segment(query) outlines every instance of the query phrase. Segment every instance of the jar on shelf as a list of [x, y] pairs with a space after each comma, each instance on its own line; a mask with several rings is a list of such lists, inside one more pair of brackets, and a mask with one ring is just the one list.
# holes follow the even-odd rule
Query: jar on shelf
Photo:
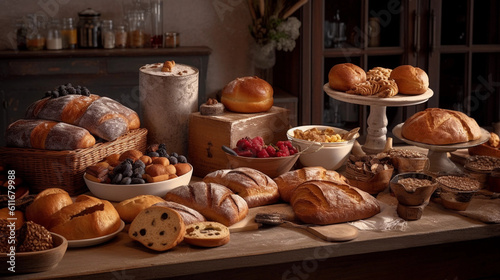
[[46, 46], [47, 50], [61, 50], [62, 48], [62, 39], [60, 29], [60, 24], [58, 19], [52, 19], [47, 30], [46, 42]]
[[103, 20], [101, 26], [101, 32], [102, 44], [103, 48], [107, 49], [111, 49], [115, 47], [115, 34], [113, 30], [113, 24], [112, 20]]
[[135, 10], [130, 12], [128, 16], [128, 46], [132, 48], [141, 48], [145, 47], [147, 39], [147, 35], [145, 33], [145, 15], [144, 11], [139, 10]]
[[28, 50], [35, 51], [43, 50], [45, 46], [45, 36], [44, 23], [43, 19], [38, 17], [34, 15], [28, 15], [29, 20], [30, 22], [26, 38], [26, 45]]
[[166, 32], [165, 35], [165, 47], [168, 48], [174, 48], [179, 47], [180, 43], [180, 34], [177, 32]]
[[62, 18], [61, 34], [62, 40], [62, 45], [63, 49], [75, 49], [77, 45], [77, 30], [73, 18]]
[[78, 28], [77, 27], [78, 37], [78, 44], [80, 48], [97, 48], [100, 46], [101, 38], [101, 26], [100, 13], [90, 8], [78, 13], [79, 17]]
[[26, 50], [27, 48], [26, 42], [27, 38], [28, 29], [28, 25], [24, 18], [20, 18], [16, 20], [15, 24], [16, 32], [16, 36], [17, 50]]
[[127, 45], [127, 33], [125, 29], [125, 26], [121, 25], [117, 25], [119, 26], [116, 26], [114, 31], [115, 33], [115, 47], [118, 48], [125, 48]]

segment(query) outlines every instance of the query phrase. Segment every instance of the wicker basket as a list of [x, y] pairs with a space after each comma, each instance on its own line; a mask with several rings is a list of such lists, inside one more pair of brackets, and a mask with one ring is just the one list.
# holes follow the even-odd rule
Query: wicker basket
[[93, 165], [102, 160], [109, 155], [133, 149], [139, 150], [144, 152], [147, 147], [147, 129], [143, 128], [139, 128], [131, 131], [115, 140], [110, 142], [99, 143], [90, 148], [67, 151], [55, 151], [35, 149], [15, 148], [8, 147], [0, 148], [0, 159], [16, 172], [16, 176], [21, 178], [30, 185], [30, 191], [37, 193], [47, 188], [57, 187], [65, 190], [71, 195], [75, 195], [83, 193], [88, 190], [84, 182], [83, 175], [87, 167]]

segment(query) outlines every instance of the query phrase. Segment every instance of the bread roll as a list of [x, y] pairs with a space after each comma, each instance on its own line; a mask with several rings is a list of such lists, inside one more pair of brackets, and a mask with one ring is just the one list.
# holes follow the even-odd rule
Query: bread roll
[[184, 205], [171, 201], [163, 201], [155, 204], [155, 206], [158, 206], [167, 207], [177, 211], [181, 216], [186, 226], [195, 223], [202, 222], [206, 221], [205, 217], [200, 213], [197, 211]]
[[290, 202], [293, 193], [298, 186], [303, 183], [307, 181], [315, 180], [336, 181], [343, 183], [348, 183], [347, 178], [337, 172], [332, 170], [328, 170], [322, 167], [318, 166], [319, 167], [305, 167], [301, 169], [290, 171], [283, 174], [274, 179], [278, 187], [280, 195], [282, 200], [286, 202]]
[[73, 202], [71, 198], [67, 192], [62, 189], [58, 188], [49, 188], [44, 190], [38, 194], [30, 205], [26, 207], [25, 217], [27, 221], [32, 221], [45, 227], [49, 229], [51, 216], [58, 211], [68, 205], [72, 204]]
[[269, 83], [255, 76], [251, 77], [245, 77], [237, 78], [226, 85], [223, 89], [221, 95], [221, 102], [225, 107], [227, 109], [234, 112], [245, 113], [253, 113], [269, 111], [273, 104], [273, 88]]
[[299, 219], [305, 223], [324, 225], [352, 221], [372, 217], [380, 212], [380, 207], [377, 200], [369, 194], [363, 191], [344, 183], [329, 181], [309, 181], [300, 185], [293, 194], [291, 200], [291, 204], [294, 212]]
[[181, 216], [177, 211], [166, 207], [156, 206], [152, 206], [140, 212], [130, 225], [129, 234], [130, 238], [139, 242], [148, 248], [158, 251], [165, 251], [174, 247], [183, 240], [185, 233], [185, 226]]
[[120, 216], [116, 210], [110, 202], [86, 195], [81, 195], [76, 198], [74, 203], [66, 206], [51, 216], [49, 230], [59, 234], [70, 240], [76, 240], [94, 238], [107, 235], [117, 231], [121, 224]]
[[431, 108], [418, 112], [406, 120], [402, 127], [402, 136], [407, 139], [418, 142], [435, 145], [441, 145], [461, 143], [479, 139], [482, 133], [480, 128], [476, 121], [461, 112], [437, 108]]
[[233, 169], [228, 169], [218, 170], [208, 174], [202, 180], [207, 183], [216, 183], [225, 186], [240, 196], [246, 201], [249, 208], [271, 204], [277, 202], [280, 197], [277, 185], [269, 176], [255, 169], [244, 167]]
[[361, 83], [366, 81], [366, 73], [363, 69], [358, 66], [351, 63], [344, 63], [342, 64], [336, 64], [330, 69], [328, 77], [329, 81], [329, 85], [332, 89], [340, 91], [347, 91], [355, 86], [356, 84]]
[[66, 123], [44, 120], [22, 119], [14, 122], [9, 125], [5, 133], [6, 145], [9, 146], [24, 148], [31, 148], [51, 150], [72, 150], [92, 147], [96, 141], [94, 137], [86, 129]]
[[248, 206], [245, 200], [241, 197], [235, 194], [229, 189], [226, 187], [215, 183], [195, 182], [195, 183], [178, 187], [168, 192], [165, 196], [165, 200], [179, 203], [196, 210], [199, 212], [209, 220], [219, 222], [227, 226], [234, 224], [243, 219], [248, 213]]
[[143, 210], [159, 202], [164, 202], [164, 199], [158, 196], [152, 195], [141, 195], [122, 201], [114, 206], [119, 214], [120, 218], [127, 223], [131, 223], [138, 214]]
[[423, 70], [417, 67], [414, 67], [410, 65], [401, 65], [392, 70], [389, 78], [395, 80], [399, 90], [399, 93], [411, 95], [416, 95], [425, 93], [428, 89], [429, 85], [429, 79], [427, 73]]
[[215, 222], [198, 222], [190, 225], [186, 227], [186, 233], [184, 237], [184, 242], [193, 245], [203, 247], [217, 247], [226, 244], [230, 241], [230, 233], [229, 229], [225, 226], [219, 223]]

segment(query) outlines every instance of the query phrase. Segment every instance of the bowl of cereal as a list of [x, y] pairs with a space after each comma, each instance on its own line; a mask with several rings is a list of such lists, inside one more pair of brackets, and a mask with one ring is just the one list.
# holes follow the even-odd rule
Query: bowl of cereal
[[341, 167], [346, 161], [359, 134], [357, 132], [348, 139], [344, 136], [349, 135], [349, 131], [334, 127], [318, 125], [307, 125], [292, 128], [287, 131], [287, 138], [291, 141], [293, 146], [298, 147], [301, 153], [299, 160], [302, 165], [307, 166], [321, 166], [330, 170], [335, 170]]

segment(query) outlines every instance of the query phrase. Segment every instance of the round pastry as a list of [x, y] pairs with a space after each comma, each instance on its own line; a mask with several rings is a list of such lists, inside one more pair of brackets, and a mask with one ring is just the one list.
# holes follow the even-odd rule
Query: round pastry
[[273, 105], [273, 88], [269, 83], [255, 76], [251, 77], [247, 77], [237, 78], [226, 85], [223, 89], [221, 95], [221, 103], [230, 111], [241, 113], [255, 113], [268, 111]]
[[209, 98], [206, 103], [202, 104], [200, 107], [200, 114], [203, 115], [219, 115], [223, 113], [224, 111], [224, 106], [223, 104], [218, 102], [216, 99]]
[[413, 115], [403, 124], [401, 133], [404, 138], [417, 142], [435, 145], [441, 145], [461, 143], [479, 139], [481, 136], [481, 129], [475, 120], [469, 117], [462, 112], [437, 108], [429, 108]]
[[34, 222], [48, 228], [50, 224], [50, 219], [53, 214], [57, 212], [64, 207], [73, 203], [72, 199], [67, 192], [61, 189], [57, 188], [49, 188], [44, 190], [37, 195], [34, 200], [26, 209], [25, 216], [26, 220]]
[[127, 223], [131, 223], [138, 214], [143, 210], [159, 202], [164, 202], [163, 198], [153, 195], [141, 195], [122, 201], [115, 206], [115, 208], [119, 214], [120, 218]]
[[228, 243], [230, 240], [230, 232], [228, 228], [222, 224], [215, 222], [209, 221], [211, 222], [200, 222], [188, 225], [186, 228], [186, 233], [184, 236], [184, 241], [189, 244], [202, 247], [214, 247], [221, 246]]
[[331, 68], [328, 76], [329, 80], [329, 85], [332, 89], [340, 91], [347, 91], [352, 88], [357, 84], [361, 83], [366, 81], [366, 73], [363, 69], [358, 66], [351, 63], [344, 63], [335, 65]]
[[417, 67], [414, 67], [410, 65], [401, 65], [392, 70], [389, 78], [395, 80], [399, 90], [399, 93], [411, 95], [416, 95], [425, 93], [428, 89], [429, 85], [429, 79], [427, 73], [423, 70]]

